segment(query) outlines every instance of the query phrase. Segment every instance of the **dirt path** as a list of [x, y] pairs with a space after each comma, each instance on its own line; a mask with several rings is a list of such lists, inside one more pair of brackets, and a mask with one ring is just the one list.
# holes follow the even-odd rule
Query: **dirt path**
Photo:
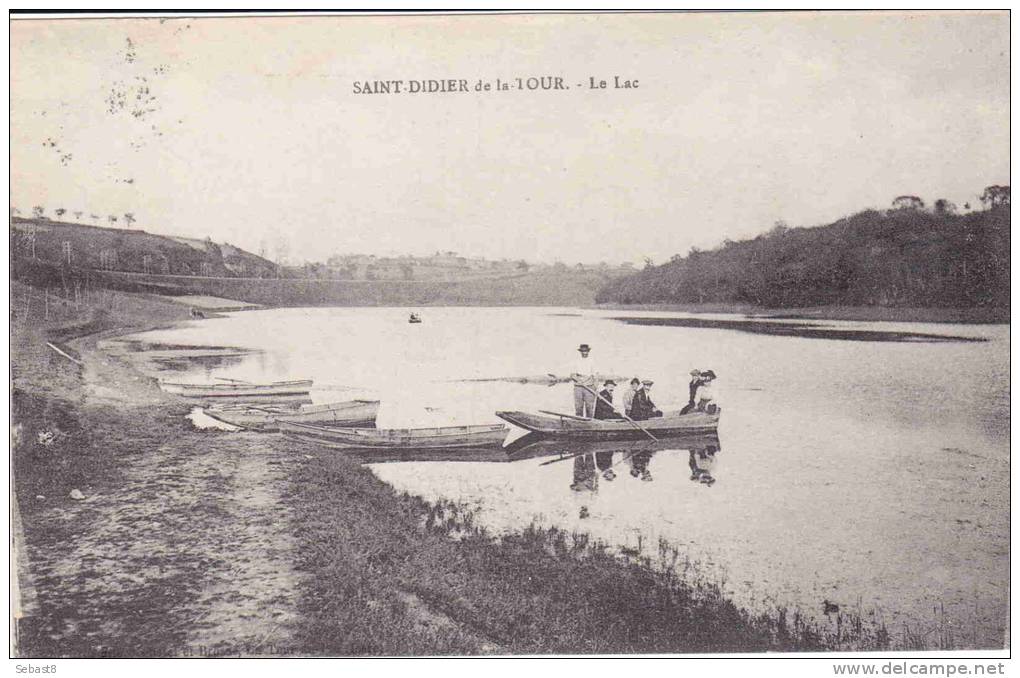
[[84, 500], [55, 496], [32, 499], [27, 552], [40, 599], [34, 634], [24, 651], [77, 656], [175, 656], [288, 654], [299, 582], [291, 560], [295, 549], [288, 510], [280, 503], [289, 457], [278, 438], [246, 433], [228, 434], [190, 430], [183, 421], [189, 405], [160, 391], [153, 380], [137, 372], [120, 359], [96, 349], [97, 336], [70, 342], [83, 364], [78, 370], [77, 393], [61, 393], [77, 406], [90, 449], [115, 455], [117, 471], [82, 488]]

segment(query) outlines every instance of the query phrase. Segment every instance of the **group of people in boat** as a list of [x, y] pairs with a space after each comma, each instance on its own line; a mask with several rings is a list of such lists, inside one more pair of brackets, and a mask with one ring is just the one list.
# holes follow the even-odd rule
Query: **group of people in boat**
[[[574, 384], [574, 398], [575, 416], [599, 419], [618, 419], [645, 420], [662, 416], [662, 411], [657, 408], [650, 395], [654, 381], [633, 377], [623, 395], [623, 408], [622, 415], [614, 403], [614, 395], [617, 385], [613, 379], [606, 379], [598, 390], [599, 374], [596, 361], [591, 357], [591, 347], [583, 342], [578, 349], [579, 356], [572, 367], [571, 378]], [[694, 411], [713, 413], [717, 410], [715, 391], [712, 387], [717, 375], [711, 370], [696, 370], [691, 370], [687, 405], [680, 411], [681, 415]]]

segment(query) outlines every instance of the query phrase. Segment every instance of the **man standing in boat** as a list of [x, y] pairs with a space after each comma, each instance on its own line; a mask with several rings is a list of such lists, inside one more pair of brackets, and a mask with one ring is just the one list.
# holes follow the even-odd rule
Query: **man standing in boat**
[[590, 357], [591, 350], [588, 344], [581, 343], [578, 349], [580, 356], [575, 362], [570, 376], [574, 383], [574, 397], [575, 415], [592, 418], [595, 413], [597, 372], [594, 359]]

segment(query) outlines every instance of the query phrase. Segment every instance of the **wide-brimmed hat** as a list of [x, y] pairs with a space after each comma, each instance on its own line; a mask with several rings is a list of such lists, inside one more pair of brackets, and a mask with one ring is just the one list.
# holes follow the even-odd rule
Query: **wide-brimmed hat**
[[604, 383], [605, 386], [611, 386], [609, 385], [615, 386], [617, 385], [615, 381], [611, 380], [606, 380]]
[[590, 346], [585, 343], [581, 343], [577, 350], [580, 352], [590, 352]]
[[702, 376], [701, 370], [695, 369], [690, 372], [690, 376], [694, 377], [698, 377]]
[[631, 385], [632, 384], [640, 384], [641, 382], [641, 380], [639, 378], [635, 377], [630, 380]]
[[704, 378], [713, 379], [717, 378], [715, 373], [711, 370], [707, 370], [700, 375]]
[[651, 380], [642, 380], [642, 385], [647, 386], [651, 386], [655, 383]]

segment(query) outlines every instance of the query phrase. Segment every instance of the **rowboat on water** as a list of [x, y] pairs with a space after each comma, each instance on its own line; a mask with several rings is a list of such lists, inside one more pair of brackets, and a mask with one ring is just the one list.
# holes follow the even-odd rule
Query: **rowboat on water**
[[274, 432], [279, 430], [278, 419], [332, 426], [359, 427], [374, 426], [380, 403], [376, 400], [354, 400], [320, 405], [287, 406], [286, 404], [272, 403], [263, 404], [245, 403], [211, 406], [203, 411], [214, 419], [242, 428], [264, 432]]
[[340, 449], [370, 449], [401, 450], [469, 448], [500, 447], [508, 432], [508, 427], [504, 424], [479, 425], [402, 429], [380, 429], [337, 427], [329, 427], [286, 420], [278, 420], [280, 431], [288, 436]]
[[255, 384], [244, 382], [235, 382], [219, 384], [196, 384], [167, 382], [159, 381], [160, 388], [166, 392], [189, 397], [207, 398], [230, 397], [295, 395], [309, 394], [313, 380], [296, 380], [275, 382], [264, 384]]
[[[571, 415], [549, 412], [538, 414], [515, 411], [500, 411], [495, 414], [510, 423], [538, 434], [567, 439], [590, 440], [629, 439], [648, 436], [636, 426], [624, 420], [599, 420]], [[698, 411], [682, 415], [677, 412], [666, 412], [663, 416], [639, 421], [638, 425], [656, 437], [682, 435], [700, 432], [717, 431], [721, 409], [712, 414]]]

